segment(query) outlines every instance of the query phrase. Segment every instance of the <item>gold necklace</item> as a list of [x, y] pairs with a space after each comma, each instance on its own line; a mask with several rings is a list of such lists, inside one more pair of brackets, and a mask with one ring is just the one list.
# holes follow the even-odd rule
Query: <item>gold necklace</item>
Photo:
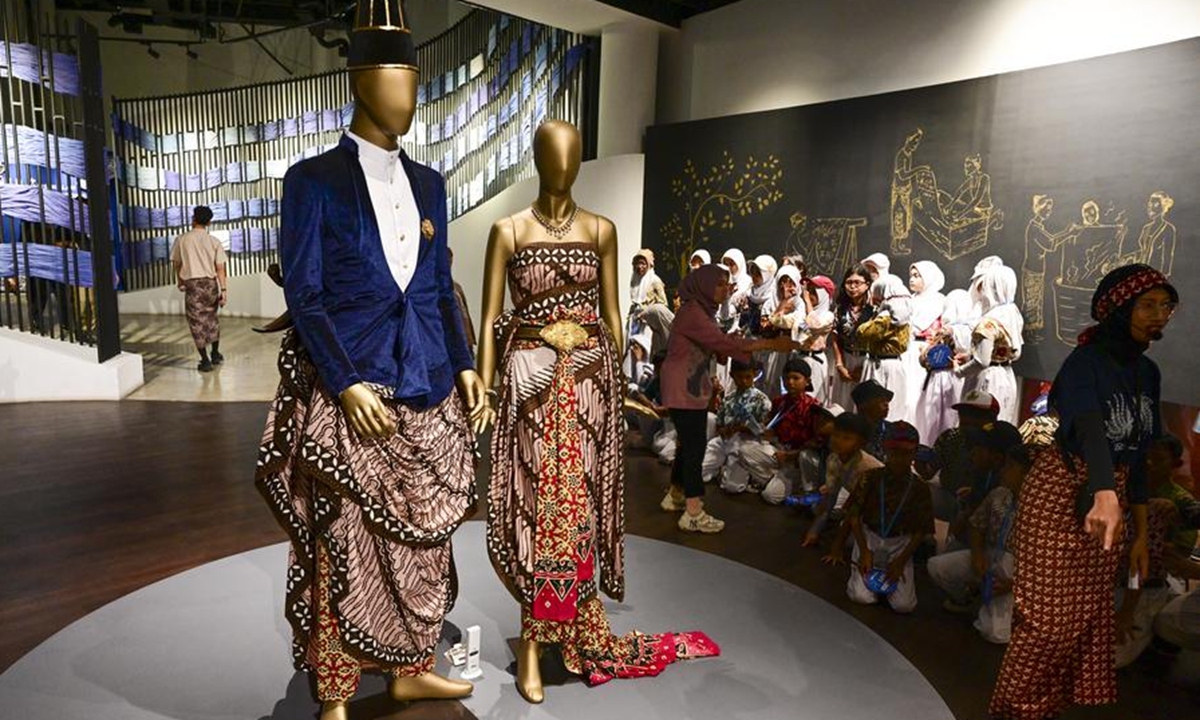
[[535, 219], [544, 229], [548, 234], [559, 240], [560, 240], [570, 233], [578, 211], [578, 206], [574, 205], [570, 215], [564, 220], [562, 224], [555, 226], [541, 213], [534, 203], [530, 208]]

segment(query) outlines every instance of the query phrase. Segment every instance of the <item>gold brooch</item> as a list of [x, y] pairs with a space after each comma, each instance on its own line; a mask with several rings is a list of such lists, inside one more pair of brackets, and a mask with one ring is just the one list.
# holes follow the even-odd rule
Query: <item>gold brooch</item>
[[588, 340], [588, 332], [578, 323], [567, 320], [563, 320], [544, 327], [538, 332], [542, 339], [561, 353], [567, 353]]
[[435, 234], [435, 229], [431, 220], [427, 219], [423, 219], [421, 225], [421, 233], [425, 240], [432, 240]]

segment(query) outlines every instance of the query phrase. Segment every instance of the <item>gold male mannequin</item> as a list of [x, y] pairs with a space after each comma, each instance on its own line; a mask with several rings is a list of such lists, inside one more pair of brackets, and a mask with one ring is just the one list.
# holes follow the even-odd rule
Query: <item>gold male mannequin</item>
[[[534, 142], [534, 159], [539, 178], [539, 194], [531, 207], [492, 225], [487, 248], [479, 349], [477, 361], [480, 374], [489, 388], [495, 381], [499, 351], [493, 326], [503, 309], [509, 261], [515, 253], [532, 243], [586, 243], [595, 248], [600, 258], [600, 316], [619, 348], [623, 347], [622, 326], [618, 301], [616, 226], [609, 220], [577, 207], [571, 193], [581, 162], [581, 141], [578, 130], [570, 123], [549, 120], [538, 129]], [[531, 703], [542, 703], [544, 694], [539, 665], [540, 643], [522, 638], [517, 655], [518, 676], [517, 687], [522, 696]], [[494, 420], [494, 411], [488, 403], [471, 416], [477, 432], [481, 432]], [[552, 234], [550, 228], [561, 230]]]

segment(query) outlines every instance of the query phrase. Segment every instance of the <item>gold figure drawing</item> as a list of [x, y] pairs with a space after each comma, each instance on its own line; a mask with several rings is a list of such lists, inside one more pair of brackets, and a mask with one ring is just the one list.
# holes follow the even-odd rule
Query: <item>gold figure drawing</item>
[[911, 254], [911, 237], [914, 232], [928, 242], [948, 260], [954, 260], [987, 246], [990, 231], [1002, 229], [1004, 213], [993, 206], [991, 195], [991, 178], [983, 169], [982, 157], [978, 154], [968, 155], [964, 160], [964, 178], [952, 195], [939, 188], [936, 173], [929, 165], [914, 165], [914, 157], [924, 135], [920, 127], [907, 137], [895, 158], [891, 189], [891, 252], [894, 256]]
[[1146, 206], [1147, 221], [1134, 241], [1129, 242], [1126, 212], [1109, 205], [1104, 211], [1096, 200], [1088, 199], [1081, 205], [1079, 218], [1056, 232], [1047, 226], [1055, 206], [1054, 198], [1044, 195], [1033, 195], [1031, 203], [1032, 216], [1026, 227], [1021, 299], [1026, 329], [1035, 333], [1045, 328], [1046, 276], [1049, 255], [1060, 253], [1057, 273], [1052, 282], [1056, 337], [1065, 344], [1074, 345], [1080, 332], [1091, 323], [1090, 304], [1091, 296], [1103, 275], [1118, 266], [1137, 262], [1149, 264], [1169, 276], [1172, 270], [1178, 229], [1167, 218], [1175, 201], [1167, 192], [1158, 190], [1150, 194]]
[[866, 217], [851, 218], [845, 217], [811, 218], [800, 212], [795, 212], [790, 217], [791, 230], [787, 243], [788, 254], [798, 254], [805, 259], [805, 264], [811, 274], [823, 274], [834, 277], [845, 268], [852, 266], [859, 256], [857, 240], [858, 229], [867, 226], [868, 221]]
[[711, 230], [732, 230], [736, 219], [760, 212], [783, 198], [781, 186], [783, 171], [779, 159], [772, 154], [761, 160], [751, 156], [739, 164], [729, 152], [723, 152], [721, 161], [701, 174], [690, 159], [685, 163], [682, 175], [671, 180], [671, 193], [684, 204], [660, 229], [667, 256], [676, 262], [679, 276], [686, 274], [688, 259], [695, 250], [708, 244]]

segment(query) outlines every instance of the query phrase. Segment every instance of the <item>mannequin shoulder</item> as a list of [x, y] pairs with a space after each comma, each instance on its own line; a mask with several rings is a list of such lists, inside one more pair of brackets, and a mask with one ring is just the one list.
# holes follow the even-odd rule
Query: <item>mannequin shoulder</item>
[[584, 230], [586, 235], [597, 247], [602, 253], [608, 250], [615, 249], [617, 241], [617, 231], [614, 223], [606, 217], [581, 208], [575, 223]]

